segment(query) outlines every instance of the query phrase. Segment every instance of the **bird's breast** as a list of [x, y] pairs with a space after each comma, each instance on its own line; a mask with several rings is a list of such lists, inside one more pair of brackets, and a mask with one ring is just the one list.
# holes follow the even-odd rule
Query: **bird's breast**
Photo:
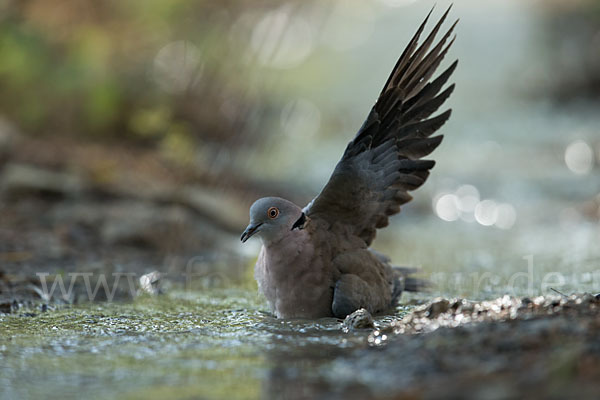
[[291, 232], [285, 240], [263, 247], [256, 265], [255, 276], [260, 288], [278, 317], [306, 317], [327, 316], [331, 314], [332, 290], [331, 266], [327, 255], [318, 253], [309, 233], [303, 230]]

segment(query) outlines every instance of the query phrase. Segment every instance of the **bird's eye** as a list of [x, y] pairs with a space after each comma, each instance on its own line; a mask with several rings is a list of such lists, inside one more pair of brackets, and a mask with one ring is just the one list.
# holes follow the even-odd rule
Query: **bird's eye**
[[274, 219], [278, 217], [279, 213], [279, 211], [277, 207], [272, 207], [268, 209], [267, 213], [269, 218]]

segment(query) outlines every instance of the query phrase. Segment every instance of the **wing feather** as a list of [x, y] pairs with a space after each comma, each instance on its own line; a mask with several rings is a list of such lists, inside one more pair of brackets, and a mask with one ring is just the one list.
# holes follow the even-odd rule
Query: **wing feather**
[[443, 135], [431, 136], [445, 124], [451, 114], [451, 109], [432, 117], [451, 95], [454, 89], [453, 84], [441, 91], [458, 65], [456, 60], [436, 78], [431, 80], [455, 39], [449, 40], [458, 21], [453, 24], [435, 45], [435, 39], [450, 11], [449, 7], [420, 46], [419, 39], [431, 15], [431, 10], [400, 56], [367, 118], [353, 140], [348, 145], [329, 181], [321, 192], [304, 210], [311, 219], [321, 219], [333, 226], [340, 224], [349, 229], [369, 246], [376, 235], [376, 230], [388, 225], [390, 216], [400, 212], [400, 206], [410, 201], [412, 197], [409, 193], [424, 184], [435, 161], [420, 159], [431, 153], [442, 142]]

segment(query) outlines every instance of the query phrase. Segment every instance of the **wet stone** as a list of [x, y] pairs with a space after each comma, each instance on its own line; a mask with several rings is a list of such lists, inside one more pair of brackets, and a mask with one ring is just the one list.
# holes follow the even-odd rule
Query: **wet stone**
[[4, 302], [0, 303], [0, 312], [2, 313], [9, 314], [11, 311], [11, 303], [9, 302]]
[[140, 289], [138, 294], [146, 293], [154, 296], [162, 293], [161, 282], [162, 275], [157, 270], [152, 272], [144, 275], [140, 277], [139, 281], [140, 285]]
[[372, 315], [365, 309], [359, 309], [352, 313], [347, 316], [346, 317], [343, 323], [342, 329], [346, 332], [359, 329], [369, 329], [374, 328], [374, 323]]
[[460, 299], [456, 300], [436, 299], [429, 303], [417, 307], [401, 320], [394, 321], [394, 333], [399, 334], [410, 333], [431, 332], [443, 327], [454, 328], [467, 324], [485, 322], [529, 319], [563, 313], [568, 311], [584, 315], [596, 315], [600, 301], [597, 297], [588, 293], [582, 293], [567, 297], [545, 296], [539, 296], [533, 299], [525, 298], [520, 299], [507, 296], [493, 300], [478, 302], [470, 302]]
[[28, 165], [16, 164], [7, 164], [0, 178], [0, 189], [6, 196], [15, 198], [28, 194], [46, 194], [64, 196], [68, 196], [77, 195], [81, 193], [84, 187], [82, 179], [78, 176], [70, 173], [47, 170]]
[[435, 299], [430, 305], [427, 311], [427, 316], [431, 318], [434, 318], [441, 314], [446, 312], [450, 308], [450, 304], [448, 300], [444, 299]]
[[589, 293], [585, 293], [581, 298], [581, 302], [584, 303], [594, 303], [598, 301], [597, 296], [595, 296]]

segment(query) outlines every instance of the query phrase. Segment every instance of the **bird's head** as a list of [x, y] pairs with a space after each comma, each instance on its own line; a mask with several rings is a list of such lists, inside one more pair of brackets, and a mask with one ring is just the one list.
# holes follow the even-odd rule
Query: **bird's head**
[[241, 241], [245, 242], [252, 236], [257, 235], [264, 243], [268, 243], [276, 241], [281, 238], [290, 231], [303, 225], [305, 219], [302, 209], [290, 201], [276, 197], [265, 197], [254, 202], [250, 209], [250, 223], [242, 234]]

